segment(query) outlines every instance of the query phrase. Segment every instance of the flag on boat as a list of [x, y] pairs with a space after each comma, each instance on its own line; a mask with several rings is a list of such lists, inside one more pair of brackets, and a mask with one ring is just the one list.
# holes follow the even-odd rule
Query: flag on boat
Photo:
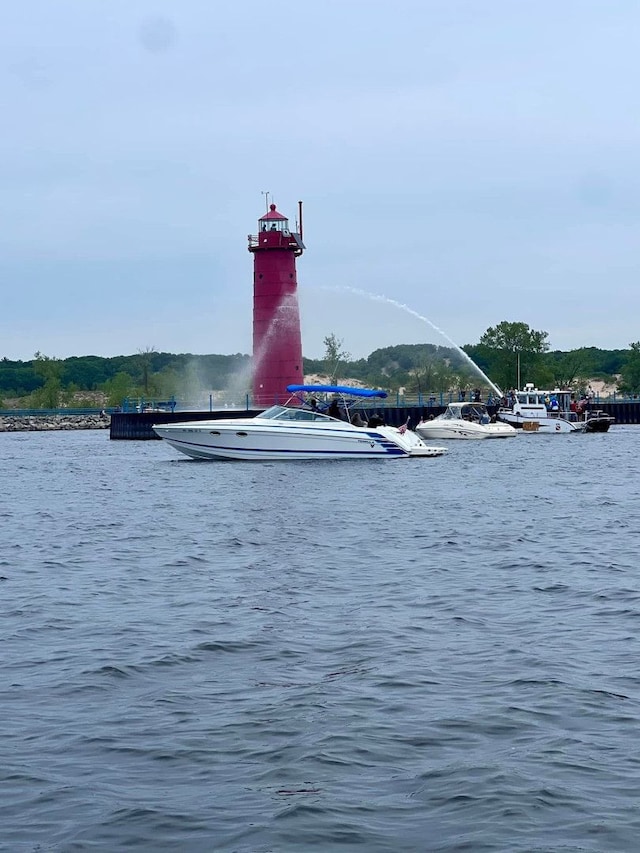
[[398, 429], [399, 433], [403, 435], [404, 435], [407, 430], [410, 421], [409, 417], [405, 424], [401, 425]]

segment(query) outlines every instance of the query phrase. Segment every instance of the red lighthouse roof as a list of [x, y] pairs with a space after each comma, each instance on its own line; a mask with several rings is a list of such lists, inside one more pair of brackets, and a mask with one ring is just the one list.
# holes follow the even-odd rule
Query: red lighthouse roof
[[259, 219], [260, 222], [265, 221], [286, 221], [288, 218], [279, 213], [276, 209], [276, 205], [272, 203], [268, 212]]

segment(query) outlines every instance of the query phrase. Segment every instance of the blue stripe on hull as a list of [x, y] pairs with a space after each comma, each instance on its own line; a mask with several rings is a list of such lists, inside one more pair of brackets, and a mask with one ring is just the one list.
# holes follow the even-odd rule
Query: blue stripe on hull
[[343, 451], [327, 450], [286, 450], [242, 448], [233, 448], [210, 445], [203, 445], [171, 438], [166, 441], [178, 449], [178, 445], [189, 447], [200, 452], [204, 458], [209, 453], [223, 451], [227, 453], [240, 452], [244, 454], [256, 454], [256, 456], [270, 454], [302, 454], [315, 457], [331, 457], [350, 456], [354, 458], [383, 458], [387, 456], [406, 456], [410, 455], [390, 442], [381, 442], [377, 445], [383, 449], [385, 453], [365, 451], [360, 452], [347, 450]]

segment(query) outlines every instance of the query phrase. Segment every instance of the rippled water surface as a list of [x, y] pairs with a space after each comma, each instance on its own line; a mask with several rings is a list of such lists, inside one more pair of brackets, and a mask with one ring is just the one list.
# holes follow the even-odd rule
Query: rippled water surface
[[182, 458], [161, 442], [110, 442], [104, 432], [0, 434], [0, 632], [1, 636], [0, 849], [10, 851], [344, 851], [636, 851], [640, 849], [640, 565], [640, 427], [614, 427], [608, 435], [526, 436], [498, 442], [451, 442], [448, 456], [438, 459], [353, 462], [201, 463]]

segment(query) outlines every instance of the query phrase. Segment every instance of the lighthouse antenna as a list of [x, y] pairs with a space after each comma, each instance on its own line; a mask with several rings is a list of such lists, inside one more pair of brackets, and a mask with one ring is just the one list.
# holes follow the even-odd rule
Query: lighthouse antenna
[[270, 191], [261, 191], [261, 194], [265, 196], [265, 209], [267, 213], [269, 210], [269, 199]]
[[299, 230], [300, 240], [302, 241], [303, 237], [303, 233], [302, 210], [302, 201], [298, 201], [299, 215]]

